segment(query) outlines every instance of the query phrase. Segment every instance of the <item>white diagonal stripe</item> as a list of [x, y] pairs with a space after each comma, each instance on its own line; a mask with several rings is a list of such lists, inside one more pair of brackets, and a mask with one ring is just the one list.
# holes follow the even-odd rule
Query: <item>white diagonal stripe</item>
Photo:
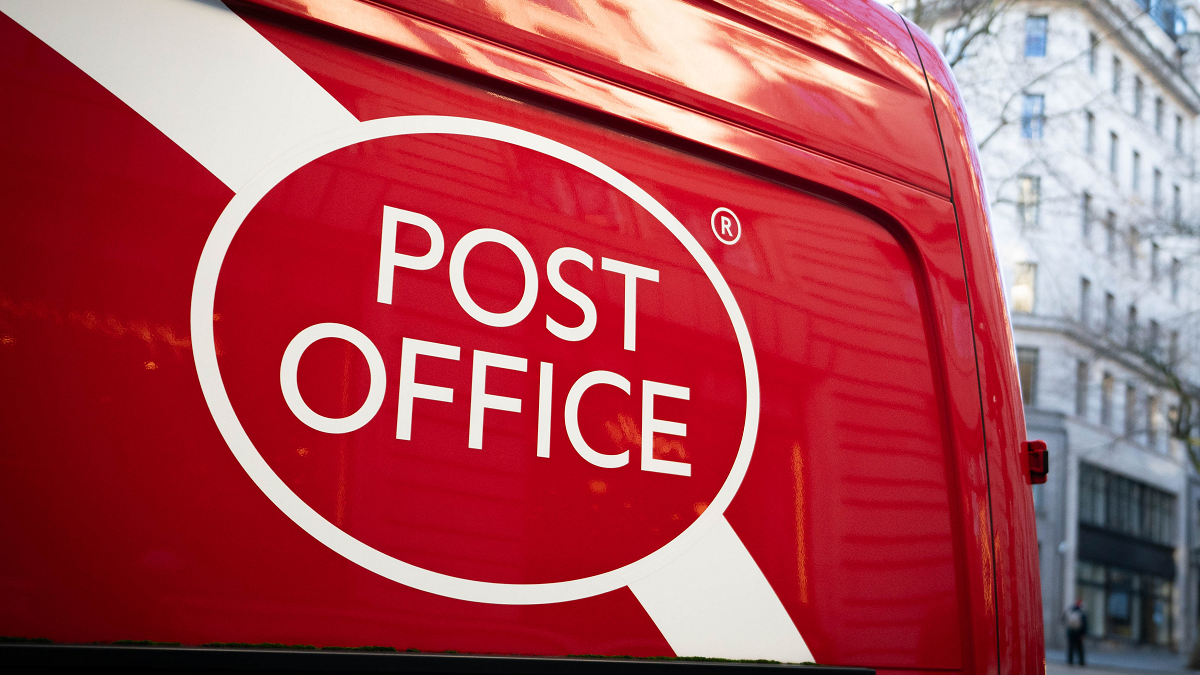
[[722, 516], [699, 541], [678, 558], [663, 568], [628, 585], [677, 655], [741, 659], [768, 659], [796, 663], [814, 661], [811, 652], [770, 584], [727, 520]]
[[1, 10], [117, 96], [207, 168], [235, 192], [260, 169], [289, 148], [329, 130], [356, 123], [357, 119], [295, 64], [244, 21], [217, 0], [0, 0]]

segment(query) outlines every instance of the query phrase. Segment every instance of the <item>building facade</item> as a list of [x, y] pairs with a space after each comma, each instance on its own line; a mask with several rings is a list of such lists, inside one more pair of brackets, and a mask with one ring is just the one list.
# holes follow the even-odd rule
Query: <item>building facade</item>
[[1047, 440], [1052, 457], [1048, 484], [1034, 487], [1047, 647], [1065, 647], [1061, 611], [1078, 599], [1085, 603], [1090, 636], [1119, 648], [1141, 646], [1190, 651], [1195, 640], [1200, 602], [1197, 519], [1200, 490], [1194, 460], [1195, 384], [1200, 381], [1197, 281], [1200, 195], [1194, 161], [1200, 95], [1195, 86], [1200, 47], [1187, 25], [1200, 26], [1194, 5], [1130, 0], [908, 3], [897, 6], [939, 42], [959, 81], [980, 153], [998, 254], [1006, 281], [1030, 437]]

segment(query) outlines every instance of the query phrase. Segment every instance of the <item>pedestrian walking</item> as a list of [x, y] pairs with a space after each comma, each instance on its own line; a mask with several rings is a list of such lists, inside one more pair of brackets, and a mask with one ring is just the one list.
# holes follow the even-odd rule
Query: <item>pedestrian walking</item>
[[1067, 661], [1068, 665], [1073, 665], [1075, 652], [1079, 654], [1079, 665], [1085, 666], [1083, 639], [1087, 631], [1087, 618], [1082, 601], [1077, 600], [1074, 605], [1065, 611], [1063, 617], [1063, 622], [1067, 632], [1068, 650], [1068, 656]]

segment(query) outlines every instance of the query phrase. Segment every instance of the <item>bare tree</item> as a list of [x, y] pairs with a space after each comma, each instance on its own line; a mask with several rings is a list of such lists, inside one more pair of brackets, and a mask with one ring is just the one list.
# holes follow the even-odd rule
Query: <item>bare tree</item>
[[909, 19], [928, 33], [932, 33], [935, 25], [944, 30], [954, 43], [944, 45], [945, 55], [950, 66], [955, 67], [968, 53], [972, 52], [975, 44], [996, 36], [995, 27], [999, 18], [1003, 16], [1016, 4], [1016, 0], [915, 0], [903, 11]]

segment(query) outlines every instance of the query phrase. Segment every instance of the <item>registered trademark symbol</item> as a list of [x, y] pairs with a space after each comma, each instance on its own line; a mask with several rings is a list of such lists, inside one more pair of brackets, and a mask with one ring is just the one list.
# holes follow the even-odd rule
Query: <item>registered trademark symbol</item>
[[715, 236], [723, 243], [727, 245], [731, 245], [737, 243], [741, 236], [742, 230], [740, 222], [735, 214], [729, 208], [721, 207], [714, 211], [711, 217], [711, 225]]

